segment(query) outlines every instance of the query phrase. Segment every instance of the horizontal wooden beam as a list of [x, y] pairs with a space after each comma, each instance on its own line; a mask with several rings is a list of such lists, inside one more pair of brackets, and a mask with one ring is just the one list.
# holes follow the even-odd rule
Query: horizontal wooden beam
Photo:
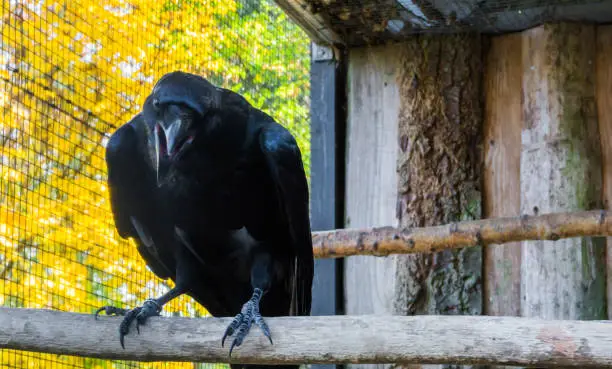
[[333, 45], [343, 44], [343, 40], [330, 28], [320, 16], [309, 11], [309, 6], [304, 0], [275, 0], [275, 3], [296, 23], [300, 26], [311, 39], [313, 41], [319, 44], [332, 47]]
[[315, 258], [335, 258], [359, 255], [386, 256], [391, 254], [430, 253], [446, 249], [454, 249], [484, 244], [498, 244], [529, 240], [555, 240], [567, 238], [587, 236], [612, 236], [612, 214], [605, 210], [554, 213], [534, 216], [506, 217], [461, 222], [431, 227], [404, 229], [389, 227], [382, 227], [358, 229], [347, 229], [313, 232], [313, 243]]
[[[271, 364], [335, 363], [369, 363], [498, 364], [545, 367], [612, 367], [612, 323], [599, 321], [557, 321], [510, 317], [464, 316], [366, 316], [279, 317], [267, 319], [275, 343], [271, 345], [256, 326], [241, 346], [232, 353], [232, 363]], [[137, 335], [134, 329], [126, 338], [126, 348], [122, 350], [118, 338], [118, 329], [121, 318], [102, 316], [95, 320], [93, 315], [34, 309], [0, 308], [0, 348], [110, 359], [144, 361], [228, 362], [228, 347], [221, 348], [220, 340], [230, 318], [208, 318], [152, 317]]]

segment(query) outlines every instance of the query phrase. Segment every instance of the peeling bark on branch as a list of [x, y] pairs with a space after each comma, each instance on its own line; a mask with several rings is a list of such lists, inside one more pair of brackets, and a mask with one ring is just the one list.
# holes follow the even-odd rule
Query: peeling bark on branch
[[[396, 254], [432, 253], [447, 249], [457, 249], [485, 244], [499, 244], [529, 240], [555, 240], [585, 236], [612, 236], [612, 212], [604, 210], [554, 213], [535, 216], [507, 217], [452, 223], [440, 226], [412, 228], [379, 227], [313, 232], [313, 243], [315, 258], [335, 258], [358, 255], [386, 256]], [[555, 248], [554, 243], [548, 247]]]
[[[540, 367], [612, 367], [612, 326], [609, 322], [541, 320], [513, 317], [457, 316], [365, 316], [276, 317], [267, 319], [275, 344], [271, 345], [258, 329], [253, 330], [242, 346], [232, 352], [232, 363], [271, 364], [335, 363], [375, 363], [490, 364], [529, 365]], [[220, 339], [230, 318], [204, 318], [154, 317], [149, 319], [138, 335], [132, 333], [127, 336], [125, 350], [121, 348], [116, 334], [121, 317], [101, 317], [95, 321], [93, 315], [62, 312], [49, 310], [0, 308], [0, 348], [118, 360], [204, 362], [227, 362], [228, 347], [221, 348]]]

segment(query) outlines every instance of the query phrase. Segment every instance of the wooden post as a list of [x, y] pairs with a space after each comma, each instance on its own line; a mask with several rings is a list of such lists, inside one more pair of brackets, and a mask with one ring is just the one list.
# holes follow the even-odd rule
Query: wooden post
[[[396, 213], [397, 187], [396, 170], [399, 97], [396, 76], [398, 68], [398, 58], [397, 47], [382, 46], [374, 48], [352, 50], [349, 55], [348, 66], [348, 112], [346, 174], [346, 227], [397, 226]], [[394, 255], [383, 258], [375, 258], [367, 256], [348, 257], [345, 261], [345, 310], [347, 315], [371, 314], [390, 315], [397, 311], [395, 295], [397, 260], [403, 257]], [[385, 368], [389, 365], [365, 365], [369, 368]]]
[[[612, 46], [612, 26], [599, 26], [597, 29], [597, 36], [596, 93], [598, 112], [598, 119], [600, 132], [602, 155], [603, 181], [603, 189], [604, 207], [609, 210], [612, 203]], [[608, 319], [612, 319], [612, 237], [607, 237], [607, 297]]]
[[[511, 34], [491, 38], [486, 60], [485, 87], [485, 114], [484, 131], [485, 163], [483, 177], [484, 188], [483, 203], [484, 218], [519, 216], [520, 204], [520, 151], [522, 120], [522, 41], [521, 34]], [[515, 316], [520, 314], [520, 269], [521, 255], [519, 242], [495, 245], [491, 244], [485, 246], [484, 273], [485, 277], [484, 292], [484, 313], [488, 315]]]
[[[398, 211], [401, 227], [436, 225], [481, 217], [481, 156], [482, 124], [481, 84], [483, 71], [481, 60], [481, 37], [477, 35], [416, 36], [404, 44], [399, 77], [401, 102], [399, 122], [399, 198]], [[399, 314], [428, 314], [477, 315], [482, 313], [482, 247], [477, 247], [425, 255], [408, 255], [398, 257], [397, 276], [394, 301]]]
[[[601, 205], [601, 155], [594, 94], [595, 62], [595, 26], [561, 23], [536, 28], [523, 33], [523, 82], [524, 124], [522, 132], [521, 173], [521, 213], [533, 213], [596, 208]], [[555, 246], [546, 241], [525, 241], [522, 250], [521, 291], [522, 298], [521, 315], [549, 319], [606, 319], [605, 261], [603, 238], [583, 238], [560, 240]]]
[[[311, 82], [311, 206], [312, 231], [331, 230], [337, 228], [336, 221], [336, 94], [336, 63], [333, 52], [330, 48], [312, 43]], [[336, 305], [337, 297], [337, 260], [331, 259], [315, 259], [314, 272], [311, 315], [335, 315], [338, 309]], [[312, 369], [335, 369], [334, 365], [313, 364]]]

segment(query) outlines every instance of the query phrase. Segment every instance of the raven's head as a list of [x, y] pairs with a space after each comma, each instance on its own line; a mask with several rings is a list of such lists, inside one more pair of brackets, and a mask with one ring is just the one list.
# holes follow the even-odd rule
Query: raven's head
[[210, 119], [219, 108], [221, 93], [218, 89], [203, 78], [195, 75], [181, 72], [173, 72], [165, 75], [158, 81], [153, 90], [146, 100], [143, 109], [143, 115], [149, 129], [149, 143], [153, 147], [154, 163], [157, 174], [158, 186], [165, 182], [172, 169], [181, 158], [192, 149], [193, 143], [199, 135], [206, 134], [216, 120]]

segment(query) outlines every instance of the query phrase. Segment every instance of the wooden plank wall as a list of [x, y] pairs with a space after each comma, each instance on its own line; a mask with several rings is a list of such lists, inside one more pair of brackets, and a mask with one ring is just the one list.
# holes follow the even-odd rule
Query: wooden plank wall
[[[517, 33], [500, 37], [493, 38], [485, 55], [484, 97], [485, 101], [484, 133], [483, 214], [484, 218], [520, 215], [521, 197], [520, 181], [521, 141], [521, 130], [523, 122], [522, 95], [522, 35]], [[522, 254], [520, 241], [498, 245], [487, 245], [484, 249], [483, 273], [484, 277], [484, 299], [483, 314], [497, 316], [519, 316], [521, 308], [521, 282], [520, 275]]]
[[[396, 79], [399, 60], [397, 51], [387, 47], [352, 50], [349, 55], [348, 84], [347, 160], [346, 165], [346, 212], [345, 227], [357, 227], [387, 225], [397, 226], [396, 208], [397, 192], [397, 175], [396, 170], [399, 91]], [[394, 303], [397, 255], [384, 258], [376, 258], [365, 256], [356, 256], [345, 259], [345, 311], [347, 315], [369, 314], [388, 315], [394, 314]], [[362, 367], [384, 367], [384, 365], [358, 365]]]
[[[486, 55], [485, 80], [484, 86], [485, 90], [484, 146], [483, 201], [483, 217], [488, 218], [492, 217], [515, 216], [520, 215], [520, 149], [521, 129], [523, 117], [521, 105], [522, 97], [522, 82], [520, 76], [522, 72], [522, 61], [521, 56], [522, 40], [520, 34], [514, 34], [493, 40]], [[488, 245], [484, 251], [484, 315], [520, 315], [520, 269], [521, 255], [520, 242], [500, 245]]]
[[[527, 31], [490, 38], [483, 54], [484, 76], [482, 91], [484, 102], [482, 143], [483, 148], [482, 162], [482, 185], [483, 217], [511, 216], [527, 213], [587, 209], [610, 206], [612, 202], [612, 46], [612, 26], [559, 24], [542, 26]], [[485, 246], [483, 253], [483, 312], [488, 315], [519, 315], [571, 319], [612, 319], [612, 254], [598, 239], [574, 239], [560, 242], [544, 241]], [[397, 225], [397, 158], [400, 153], [397, 124], [402, 97], [394, 77], [399, 74], [399, 44], [350, 51], [349, 74], [346, 203], [346, 227]], [[357, 257], [347, 258], [345, 274], [346, 314], [398, 314], [404, 307], [393, 306], [397, 289], [398, 255], [385, 258]], [[608, 240], [608, 249], [612, 248], [612, 240]]]
[[[596, 76], [596, 100], [598, 111], [598, 120], [600, 131], [602, 158], [603, 178], [603, 193], [604, 205], [606, 209], [611, 209], [612, 203], [612, 46], [612, 26], [600, 26], [597, 30], [597, 53]], [[612, 236], [607, 241], [607, 297], [608, 319], [612, 319]]]
[[[485, 195], [485, 217], [503, 215], [493, 204], [499, 204], [512, 210], [504, 215], [513, 215], [598, 208], [602, 206], [602, 172], [600, 138], [606, 135], [604, 130], [599, 134], [595, 95], [601, 100], [601, 94], [596, 94], [597, 27], [590, 25], [559, 24], [542, 26], [520, 33], [492, 38], [487, 63], [485, 142], [501, 143], [508, 151], [508, 155], [497, 155], [495, 145], [486, 145]], [[486, 248], [485, 313], [492, 315], [515, 315], [570, 319], [602, 319], [606, 317], [605, 264], [603, 240], [585, 238], [556, 241], [532, 241]], [[510, 84], [513, 90], [506, 96], [507, 104], [497, 104], [495, 96]], [[518, 188], [519, 199], [500, 188], [499, 183], [508, 188]], [[495, 65], [505, 64], [504, 60], [513, 63], [502, 70]]]
[[[602, 200], [600, 143], [595, 105], [595, 47], [596, 35], [594, 26], [574, 23], [550, 25], [523, 32], [523, 107], [524, 117], [521, 137], [521, 214], [602, 208]], [[606, 318], [605, 273], [605, 246], [602, 238], [576, 238], [556, 241], [527, 241], [522, 243], [521, 284], [521, 315], [553, 319], [602, 319]]]

